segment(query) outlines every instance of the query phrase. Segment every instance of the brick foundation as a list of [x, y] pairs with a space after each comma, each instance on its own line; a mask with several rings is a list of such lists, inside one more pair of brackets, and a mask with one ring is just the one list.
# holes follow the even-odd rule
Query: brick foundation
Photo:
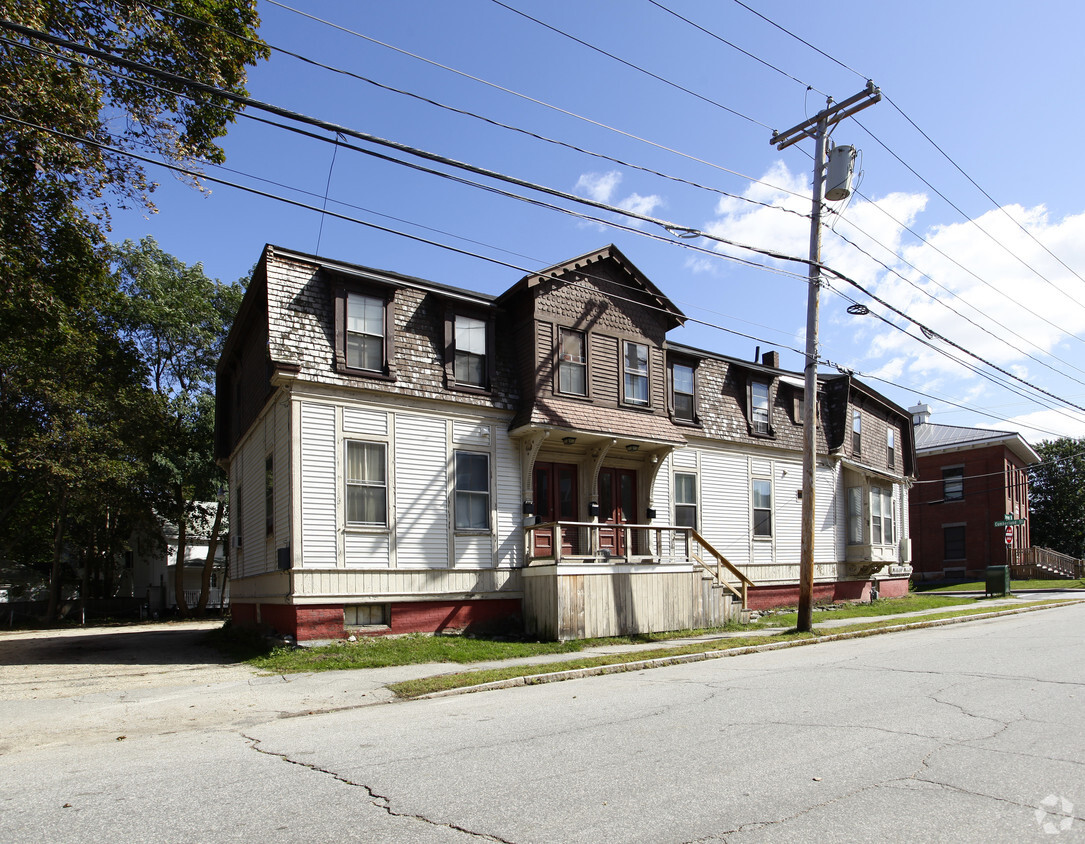
[[[844, 601], [869, 602], [871, 581], [840, 581], [832, 583], [815, 583], [812, 590], [814, 603], [832, 603]], [[797, 605], [799, 601], [799, 584], [783, 584], [748, 588], [748, 609], [763, 610]], [[907, 588], [905, 580], [905, 592]]]
[[[522, 630], [522, 612], [520, 599], [411, 602], [394, 603], [391, 607], [391, 628], [380, 633], [404, 634], [409, 633], [435, 633], [457, 631], [514, 631], [518, 633]], [[232, 622], [239, 626], [264, 627], [280, 635], [291, 635], [299, 642], [325, 639], [341, 639], [347, 636], [343, 605], [316, 605], [234, 603], [231, 608]]]
[[879, 596], [882, 598], [889, 598], [902, 597], [908, 594], [909, 590], [909, 578], [893, 578], [891, 579], [883, 579], [878, 581]]

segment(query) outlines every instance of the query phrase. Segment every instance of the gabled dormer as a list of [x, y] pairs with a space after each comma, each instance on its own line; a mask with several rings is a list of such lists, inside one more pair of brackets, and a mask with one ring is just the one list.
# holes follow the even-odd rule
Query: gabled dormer
[[676, 442], [682, 438], [668, 416], [668, 387], [664, 347], [667, 331], [683, 324], [686, 318], [662, 292], [613, 245], [524, 277], [495, 303], [513, 316], [511, 328], [521, 340], [521, 354], [518, 362], [523, 403], [513, 426], [539, 425]]

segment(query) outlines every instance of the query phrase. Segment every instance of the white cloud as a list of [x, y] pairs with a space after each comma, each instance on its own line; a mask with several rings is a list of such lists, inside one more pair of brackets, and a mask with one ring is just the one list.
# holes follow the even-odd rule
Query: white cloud
[[[595, 201], [615, 206], [640, 215], [652, 216], [656, 209], [664, 205], [664, 199], [658, 195], [643, 195], [634, 192], [623, 198], [617, 200], [615, 196], [623, 177], [621, 171], [614, 170], [603, 173], [592, 172], [581, 174], [576, 184], [575, 191]], [[626, 221], [626, 225], [639, 225], [639, 221]]]
[[[848, 204], [831, 204], [823, 237], [822, 260], [942, 337], [922, 342], [919, 329], [841, 280], [831, 280], [832, 287], [865, 304], [906, 331], [895, 330], [874, 316], [856, 317], [845, 314], [846, 301], [835, 295], [823, 295], [821, 341], [825, 357], [901, 384], [977, 405], [994, 401], [1001, 389], [940, 352], [980, 364], [952, 346], [948, 340], [1057, 395], [1080, 395], [1081, 389], [1066, 378], [1085, 382], [1085, 355], [1079, 345], [1085, 333], [1085, 282], [1046, 252], [1041, 243], [1085, 276], [1085, 214], [1052, 220], [1044, 207], [993, 209], [972, 222], [920, 223], [928, 202], [924, 194], [899, 192], [868, 201], [855, 195]], [[802, 258], [808, 254], [810, 220], [810, 193], [806, 176], [792, 173], [778, 161], [743, 196], [764, 203], [761, 207], [731, 197], [720, 200], [705, 230], [718, 237]], [[1042, 428], [1066, 430], [1067, 418], [1057, 415]], [[1047, 411], [1013, 420], [1023, 426], [1045, 416]], [[801, 274], [806, 271], [799, 263], [771, 262]], [[717, 250], [749, 258], [749, 253], [719, 244]]]

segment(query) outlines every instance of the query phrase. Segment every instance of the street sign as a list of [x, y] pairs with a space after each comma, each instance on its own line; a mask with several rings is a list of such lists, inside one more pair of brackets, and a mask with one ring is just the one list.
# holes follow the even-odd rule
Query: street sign
[[996, 521], [994, 524], [995, 527], [1016, 526], [1025, 524], [1025, 519], [1018, 519], [1008, 518], [1008, 519]]
[[1005, 544], [1009, 546], [1013, 544], [1013, 529], [1011, 526], [1007, 526], [1005, 530]]

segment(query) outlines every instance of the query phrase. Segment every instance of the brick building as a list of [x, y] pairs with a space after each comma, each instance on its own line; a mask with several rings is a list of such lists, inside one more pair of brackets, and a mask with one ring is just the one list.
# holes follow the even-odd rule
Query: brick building
[[[1040, 461], [1038, 454], [1018, 433], [930, 423], [931, 407], [922, 404], [909, 409], [913, 416], [918, 473], [916, 481], [909, 494], [914, 577], [918, 580], [983, 579], [987, 565], [1012, 565], [1017, 551], [1030, 546], [1027, 466]], [[1024, 524], [1007, 526], [995, 525], [1011, 516]]]
[[[529, 275], [498, 296], [268, 246], [257, 265], [218, 368], [216, 449], [231, 483], [232, 611], [235, 621], [269, 626], [302, 639], [363, 633], [434, 631], [507, 623], [546, 638], [571, 638], [714, 626], [728, 621], [737, 610], [796, 602], [800, 548], [804, 384], [799, 374], [782, 370], [777, 352], [746, 361], [668, 342], [667, 333], [686, 318], [614, 245]], [[816, 479], [815, 598], [864, 599], [876, 583], [882, 595], [905, 592], [909, 576], [906, 486], [915, 472], [911, 422], [907, 412], [847, 374], [821, 378]]]

